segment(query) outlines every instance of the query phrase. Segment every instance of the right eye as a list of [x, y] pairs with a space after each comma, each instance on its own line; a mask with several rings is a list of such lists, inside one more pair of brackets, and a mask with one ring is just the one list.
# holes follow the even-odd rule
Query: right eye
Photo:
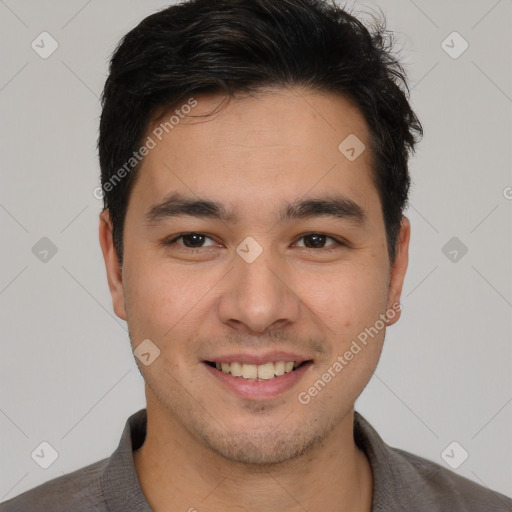
[[[203, 243], [205, 239], [213, 240], [204, 234], [192, 232], [193, 233], [185, 233], [172, 237], [163, 243], [167, 246], [176, 244], [178, 240], [182, 239], [183, 244], [177, 244], [186, 248], [191, 249], [198, 249], [204, 246], [200, 245]], [[216, 245], [215, 244], [210, 245]]]

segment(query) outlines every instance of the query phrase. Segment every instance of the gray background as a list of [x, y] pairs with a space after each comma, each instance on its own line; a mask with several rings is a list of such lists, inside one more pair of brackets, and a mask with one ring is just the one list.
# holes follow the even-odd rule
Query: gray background
[[[0, 502], [41, 483], [110, 455], [116, 447], [127, 416], [145, 405], [142, 381], [130, 350], [126, 324], [113, 314], [97, 232], [101, 202], [92, 195], [99, 182], [96, 143], [100, 109], [98, 98], [106, 77], [108, 59], [122, 35], [148, 15], [169, 4], [162, 1], [28, 1], [0, 0], [1, 68], [0, 72], [1, 150], [0, 226], [2, 235], [0, 277], [0, 320], [2, 344], [0, 402], [1, 461]], [[512, 301], [511, 48], [511, 0], [452, 1], [396, 0], [383, 2], [357, 2], [355, 13], [380, 5], [388, 20], [388, 29], [395, 31], [412, 87], [411, 101], [425, 127], [425, 136], [410, 166], [413, 184], [408, 214], [412, 227], [409, 270], [404, 284], [402, 320], [389, 329], [380, 365], [355, 407], [372, 423], [387, 443], [445, 464], [440, 454], [455, 440], [470, 456], [455, 472], [512, 496]], [[51, 444], [60, 455], [48, 469], [41, 469], [30, 456], [43, 440]], [[60, 46], [48, 59], [41, 58], [30, 46], [43, 30], [49, 32]], [[455, 30], [470, 44], [457, 59], [448, 55], [441, 43]], [[32, 250], [44, 236], [59, 249], [43, 263]], [[452, 53], [461, 49], [461, 39], [447, 39]], [[456, 447], [452, 459], [460, 457], [461, 449]], [[453, 237], [456, 245], [442, 248]]]

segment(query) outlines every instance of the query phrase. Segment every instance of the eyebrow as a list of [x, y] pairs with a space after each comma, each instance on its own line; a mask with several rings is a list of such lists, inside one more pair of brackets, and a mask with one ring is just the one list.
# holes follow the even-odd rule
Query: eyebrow
[[[228, 223], [235, 223], [239, 220], [234, 210], [228, 210], [222, 203], [208, 199], [200, 198], [196, 199], [188, 197], [180, 193], [175, 192], [165, 197], [161, 202], [150, 207], [145, 214], [145, 220], [148, 225], [153, 225], [170, 218], [185, 216], [216, 220]], [[329, 195], [324, 197], [302, 198], [284, 205], [279, 212], [278, 223], [295, 219], [303, 219], [328, 216], [347, 221], [360, 226], [367, 221], [367, 215], [364, 209], [352, 200], [341, 195]]]

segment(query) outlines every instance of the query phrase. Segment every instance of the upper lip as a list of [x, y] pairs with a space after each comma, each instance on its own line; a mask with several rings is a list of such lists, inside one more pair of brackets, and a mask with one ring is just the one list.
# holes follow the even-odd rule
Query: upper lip
[[224, 362], [229, 363], [236, 362], [246, 364], [261, 365], [270, 362], [274, 362], [283, 361], [288, 362], [292, 361], [302, 363], [302, 362], [311, 360], [312, 359], [296, 353], [284, 351], [272, 351], [258, 354], [240, 353], [232, 353], [215, 356], [205, 359], [205, 361], [216, 362]]

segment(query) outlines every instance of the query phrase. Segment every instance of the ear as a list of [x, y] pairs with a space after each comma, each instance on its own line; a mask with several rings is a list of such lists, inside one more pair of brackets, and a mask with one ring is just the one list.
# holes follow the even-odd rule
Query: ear
[[389, 326], [397, 322], [401, 315], [401, 310], [396, 310], [396, 305], [400, 303], [402, 288], [408, 264], [408, 252], [410, 237], [410, 223], [408, 217], [402, 216], [400, 231], [397, 242], [395, 260], [391, 268], [388, 292], [388, 310], [392, 309], [397, 312], [394, 317], [388, 319], [387, 324]]
[[119, 259], [113, 243], [112, 223], [108, 209], [101, 211], [99, 218], [99, 240], [106, 268], [108, 284], [112, 298], [114, 313], [122, 319], [126, 321], [126, 313], [122, 277], [122, 269], [119, 263]]

